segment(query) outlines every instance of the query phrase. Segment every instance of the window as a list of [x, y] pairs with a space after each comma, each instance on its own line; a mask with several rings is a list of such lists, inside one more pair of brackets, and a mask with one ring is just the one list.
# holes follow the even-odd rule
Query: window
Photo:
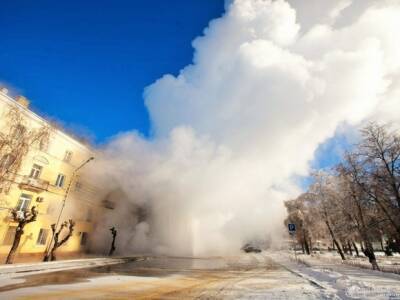
[[81, 240], [80, 245], [83, 246], [87, 244], [88, 234], [87, 232], [81, 232]]
[[71, 151], [66, 151], [64, 157], [63, 161], [64, 160], [66, 162], [70, 162], [73, 154]]
[[31, 170], [29, 177], [37, 179], [38, 178], [39, 178], [42, 171], [42, 166], [35, 164], [34, 164]]
[[56, 181], [55, 186], [62, 188], [64, 185], [65, 177], [66, 176], [62, 174], [58, 174]]
[[13, 243], [16, 231], [17, 226], [9, 226], [7, 230], [6, 234], [3, 241], [3, 245], [12, 245], [12, 243]]
[[6, 170], [10, 168], [14, 162], [16, 157], [11, 154], [6, 154], [1, 158], [0, 163], [0, 169], [2, 169]]
[[45, 245], [47, 240], [49, 230], [47, 229], [45, 229], [41, 228], [39, 232], [38, 237], [36, 243], [38, 245]]
[[17, 211], [26, 211], [29, 207], [30, 203], [32, 199], [32, 196], [27, 194], [21, 194], [17, 205], [16, 208]]

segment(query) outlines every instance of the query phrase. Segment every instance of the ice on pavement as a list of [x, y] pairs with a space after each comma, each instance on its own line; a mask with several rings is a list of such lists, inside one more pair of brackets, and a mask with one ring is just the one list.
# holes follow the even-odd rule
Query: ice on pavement
[[257, 254], [245, 254], [229, 257], [189, 258], [178, 257], [152, 257], [139, 261], [90, 269], [72, 270], [27, 276], [25, 283], [0, 287], [0, 299], [28, 298], [33, 299], [102, 299], [107, 298], [134, 299], [238, 299], [400, 299], [399, 275], [357, 268], [332, 261], [328, 262], [312, 257], [302, 258], [305, 263], [299, 263], [291, 259], [288, 252], [265, 252]]
[[400, 276], [396, 274], [386, 273], [351, 266], [339, 263], [335, 261], [326, 261], [312, 257], [301, 257], [302, 263], [297, 263], [287, 255], [285, 256], [271, 254], [275, 260], [296, 272], [300, 275], [313, 281], [322, 286], [326, 290], [337, 295], [341, 299], [400, 299]]

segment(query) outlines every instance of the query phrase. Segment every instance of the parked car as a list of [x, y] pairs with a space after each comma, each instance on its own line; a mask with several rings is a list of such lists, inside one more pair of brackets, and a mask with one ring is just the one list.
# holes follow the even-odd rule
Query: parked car
[[262, 250], [259, 248], [255, 246], [250, 244], [247, 244], [242, 247], [242, 250], [247, 253], [260, 253]]

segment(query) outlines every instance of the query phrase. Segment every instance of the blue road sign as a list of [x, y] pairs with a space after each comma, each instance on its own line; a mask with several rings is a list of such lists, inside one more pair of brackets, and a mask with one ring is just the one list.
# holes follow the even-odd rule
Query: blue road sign
[[292, 234], [296, 232], [296, 225], [292, 223], [289, 223], [288, 226], [288, 230], [290, 234]]

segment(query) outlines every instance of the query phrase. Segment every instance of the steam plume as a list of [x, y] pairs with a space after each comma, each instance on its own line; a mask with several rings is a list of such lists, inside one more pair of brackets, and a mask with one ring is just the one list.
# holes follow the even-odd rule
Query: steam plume
[[[124, 196], [120, 196], [114, 218], [109, 218], [106, 222], [120, 228], [125, 251], [151, 251], [170, 254], [223, 254], [235, 252], [247, 241], [269, 237], [276, 241], [282, 233], [282, 221], [284, 217], [283, 200], [300, 192], [296, 184], [298, 176], [306, 176], [315, 151], [326, 140], [334, 136], [336, 128], [343, 123], [354, 126], [369, 118], [398, 118], [399, 108], [400, 41], [395, 30], [400, 27], [400, 7], [395, 1], [379, 1], [360, 7], [350, 1], [336, 1], [323, 8], [324, 15], [303, 27], [296, 19], [297, 11], [308, 23], [306, 7], [298, 1], [286, 2], [282, 0], [238, 0], [226, 2], [226, 12], [221, 18], [211, 21], [204, 34], [193, 41], [194, 52], [193, 63], [181, 70], [177, 77], [167, 74], [145, 89], [144, 96], [152, 121], [153, 137], [148, 141], [135, 132], [119, 134], [108, 144], [96, 169], [108, 170], [103, 185], [120, 187]], [[146, 210], [145, 218], [129, 219], [122, 198]]]

